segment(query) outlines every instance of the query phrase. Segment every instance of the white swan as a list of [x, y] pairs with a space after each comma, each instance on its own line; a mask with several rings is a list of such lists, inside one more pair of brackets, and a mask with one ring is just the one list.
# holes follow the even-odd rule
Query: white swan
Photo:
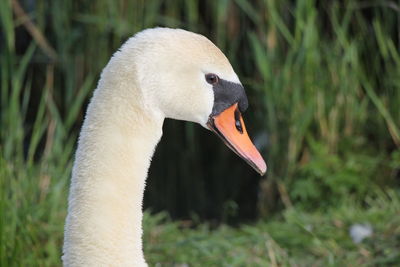
[[146, 178], [151, 159], [156, 146], [162, 135], [162, 127], [165, 117], [196, 122], [216, 132], [233, 151], [243, 158], [261, 174], [266, 172], [266, 164], [248, 137], [240, 112], [247, 108], [247, 99], [240, 81], [223, 53], [210, 41], [201, 35], [178, 29], [156, 28], [142, 31], [131, 38], [116, 52], [102, 72], [101, 77], [89, 106], [81, 132], [73, 170], [69, 199], [68, 215], [66, 220], [63, 259], [64, 266], [147, 266], [142, 251], [142, 201]]

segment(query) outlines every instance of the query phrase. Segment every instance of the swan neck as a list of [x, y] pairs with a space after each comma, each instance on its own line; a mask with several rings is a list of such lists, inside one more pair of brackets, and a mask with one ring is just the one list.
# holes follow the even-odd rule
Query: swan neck
[[80, 136], [72, 176], [69, 200], [68, 216], [66, 220], [63, 261], [65, 266], [146, 266], [142, 249], [142, 203], [148, 169], [156, 146], [162, 134], [163, 117], [154, 110], [150, 112], [138, 101], [117, 95], [108, 88], [104, 88], [100, 85], [91, 101]]

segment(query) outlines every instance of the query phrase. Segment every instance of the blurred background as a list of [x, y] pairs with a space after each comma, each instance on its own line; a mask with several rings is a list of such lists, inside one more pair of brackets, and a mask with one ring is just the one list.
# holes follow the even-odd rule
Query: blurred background
[[196, 124], [167, 120], [149, 174], [145, 196], [145, 255], [151, 266], [328, 266], [344, 265], [391, 266], [400, 264], [400, 6], [398, 1], [344, 0], [338, 1], [296, 0], [201, 0], [130, 0], [69, 1], [65, 0], [1, 0], [0, 5], [0, 141], [0, 266], [59, 266], [70, 174], [76, 142], [86, 107], [103, 68], [113, 53], [132, 35], [145, 28], [160, 26], [186, 29], [206, 35], [226, 54], [246, 89], [251, 107], [244, 115], [249, 132], [268, 164], [267, 176], [261, 177], [232, 152], [214, 135]]

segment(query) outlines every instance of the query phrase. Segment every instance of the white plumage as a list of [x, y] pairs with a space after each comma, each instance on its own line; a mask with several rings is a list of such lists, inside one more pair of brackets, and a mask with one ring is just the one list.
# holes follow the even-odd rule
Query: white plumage
[[147, 266], [142, 251], [142, 201], [148, 169], [156, 146], [162, 135], [162, 127], [165, 117], [196, 122], [206, 127], [214, 102], [213, 87], [204, 80], [205, 73], [214, 73], [226, 80], [236, 83], [241, 83], [227, 59], [219, 49], [203, 36], [178, 29], [156, 28], [143, 31], [128, 40], [113, 56], [102, 72], [100, 80], [89, 105], [80, 136], [73, 169], [62, 259], [64, 266]]

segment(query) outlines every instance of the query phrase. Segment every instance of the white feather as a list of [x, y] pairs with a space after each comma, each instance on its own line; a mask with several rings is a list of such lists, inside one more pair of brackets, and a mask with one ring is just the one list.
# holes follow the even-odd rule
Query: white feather
[[204, 74], [211, 72], [218, 74], [221, 78], [235, 82], [239, 81], [229, 62], [220, 50], [203, 36], [178, 29], [156, 28], [143, 31], [131, 38], [116, 52], [102, 72], [100, 80], [89, 105], [80, 136], [73, 169], [69, 199], [68, 215], [66, 220], [64, 245], [62, 258], [64, 266], [146, 266], [142, 250], [142, 201], [148, 169], [156, 146], [162, 135], [162, 125], [165, 117], [196, 122], [204, 126], [212, 109], [214, 99], [212, 87], [204, 80]]

